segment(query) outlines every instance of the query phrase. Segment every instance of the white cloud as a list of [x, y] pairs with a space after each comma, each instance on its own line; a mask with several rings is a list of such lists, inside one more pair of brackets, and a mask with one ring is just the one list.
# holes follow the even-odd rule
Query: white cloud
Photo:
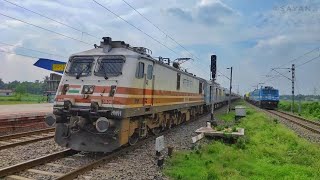
[[[270, 71], [270, 67], [280, 65], [318, 45], [319, 40], [318, 31], [320, 29], [319, 12], [309, 13], [280, 13], [273, 10], [266, 10], [249, 17], [226, 1], [215, 0], [187, 1], [151, 1], [146, 0], [142, 1], [127, 1], [143, 14], [191, 52], [202, 60], [183, 64], [189, 71], [204, 77], [208, 77], [209, 72], [208, 68], [210, 55], [214, 52], [218, 53], [218, 68], [223, 68], [233, 66], [235, 70], [235, 79], [242, 89], [265, 79], [260, 76]], [[178, 56], [162, 46], [91, 1], [84, 0], [78, 1], [67, 0], [48, 1], [23, 0], [25, 1], [13, 1], [16, 3], [99, 37], [110, 36], [115, 40], [123, 40], [134, 46], [144, 46], [152, 50], [154, 56], [170, 57], [174, 59]], [[0, 41], [22, 45], [26, 47], [66, 56], [76, 52], [86, 50], [93, 47], [42, 30], [0, 16], [0, 29], [2, 35]], [[187, 52], [146, 21], [121, 1], [110, 0], [106, 1], [99, 1], [118, 14], [144, 31], [157, 39], [183, 56], [189, 56]], [[5, 56], [1, 53], [1, 61], [7, 64], [0, 67], [0, 78], [6, 79], [31, 80], [40, 79], [50, 72], [35, 68], [31, 65], [37, 60], [16, 56]], [[0, 2], [1, 12], [78, 39], [89, 42], [90, 44], [99, 43], [99, 39], [93, 38], [4, 2]], [[307, 73], [297, 72], [301, 82], [304, 86], [313, 86], [312, 83], [317, 82], [315, 76], [320, 74], [315, 68], [307, 65], [302, 67], [308, 69]], [[281, 88], [286, 89], [286, 82], [281, 80], [273, 83]], [[219, 77], [218, 81], [228, 87], [228, 81]], [[250, 41], [250, 45], [236, 45]], [[46, 57], [43, 53], [36, 56]], [[17, 52], [19, 49], [10, 49]], [[173, 8], [168, 9], [168, 4]], [[58, 58], [50, 56], [48, 58]], [[314, 62], [314, 67], [318, 63]]]

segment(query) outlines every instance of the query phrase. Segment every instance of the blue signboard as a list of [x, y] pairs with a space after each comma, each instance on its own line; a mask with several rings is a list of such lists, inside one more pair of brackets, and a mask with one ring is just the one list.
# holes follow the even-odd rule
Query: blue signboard
[[35, 64], [34, 62], [34, 66], [35, 66], [48, 70], [56, 72], [63, 74], [64, 68], [65, 70], [66, 62], [63, 62], [55, 60], [47, 59], [43, 58], [39, 58], [39, 59]]

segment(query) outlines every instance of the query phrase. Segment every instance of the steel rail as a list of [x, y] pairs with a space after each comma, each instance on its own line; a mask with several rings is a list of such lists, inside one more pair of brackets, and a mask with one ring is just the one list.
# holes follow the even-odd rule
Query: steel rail
[[[114, 151], [106, 156], [103, 157], [87, 165], [85, 165], [70, 172], [56, 179], [57, 180], [68, 180], [76, 178], [80, 175], [95, 168], [103, 163], [107, 163], [111, 161], [114, 158], [131, 151], [138, 147], [142, 146], [144, 144], [149, 142], [153, 140], [157, 137], [168, 134], [168, 133], [172, 131], [169, 130], [167, 130], [162, 132], [157, 135], [153, 135], [145, 139], [138, 141], [135, 145], [131, 146], [126, 146], [115, 151]], [[197, 118], [193, 119], [189, 120], [191, 121], [186, 121], [180, 124], [181, 125], [191, 123], [205, 117], [209, 115], [209, 112], [201, 115], [198, 115]], [[179, 124], [178, 126], [174, 126], [173, 129], [176, 127], [179, 127]]]
[[[58, 177], [57, 179], [60, 180], [66, 180], [73, 179], [84, 173], [93, 169], [97, 167], [103, 163], [107, 163], [111, 161], [114, 158], [126, 153], [130, 152], [136, 148], [141, 146], [151, 141], [155, 140], [155, 138], [169, 133], [172, 131], [167, 130], [163, 132], [162, 132], [157, 135], [150, 136], [137, 142], [135, 145], [131, 146], [127, 145], [114, 151], [99, 159], [86, 165], [82, 166], [63, 175]], [[79, 151], [68, 149], [63, 151], [62, 151], [45, 156], [15, 165], [6, 168], [0, 169], [0, 178], [2, 177], [11, 175], [15, 173], [23, 171], [32, 167], [47, 163], [58, 159], [61, 159], [67, 156], [71, 156], [75, 154]], [[208, 116], [209, 113], [204, 113], [189, 121], [183, 123], [181, 124], [186, 124], [191, 123], [204, 117]], [[173, 129], [176, 127], [180, 127], [178, 126], [174, 126]]]
[[[277, 116], [291, 122], [296, 124], [302, 127], [315, 133], [320, 134], [320, 126], [319, 128], [315, 128], [306, 124], [305, 124], [301, 122], [305, 122], [309, 123], [310, 122], [306, 121], [300, 119], [293, 116], [288, 115], [291, 117], [293, 118], [289, 119], [291, 118], [289, 118], [283, 115], [283, 114], [287, 115], [286, 114], [279, 111], [266, 110], [268, 111], [266, 112], [270, 112], [269, 113]], [[291, 119], [295, 118], [295, 120], [293, 119]]]
[[29, 168], [39, 165], [62, 158], [64, 157], [73, 155], [77, 153], [77, 151], [69, 149], [54, 153], [41, 157], [24, 162], [11, 166], [0, 169], [0, 178], [10, 175], [17, 172], [20, 172]]
[[297, 115], [282, 111], [278, 111], [280, 110], [276, 111], [284, 114], [285, 114], [289, 116], [291, 116], [298, 119], [305, 121], [309, 123], [311, 123], [315, 125], [320, 126], [320, 122], [313, 121], [308, 119], [302, 118], [304, 117], [297, 116]]
[[42, 129], [38, 130], [25, 132], [21, 133], [12, 134], [10, 135], [0, 136], [0, 141], [12, 139], [22, 137], [38, 134], [42, 133], [46, 133], [53, 132], [55, 128], [45, 128], [47, 129]]
[[[54, 136], [55, 135], [44, 134], [43, 137], [32, 137], [32, 135], [38, 135], [40, 134], [54, 132], [54, 128], [49, 128], [47, 129], [39, 130], [21, 133], [3, 136], [0, 136], [0, 144], [4, 144], [2, 145], [0, 145], [0, 150], [9, 148], [17, 146], [31, 143], [44, 140], [53, 138]], [[5, 141], [17, 140], [19, 138], [23, 139], [20, 141], [10, 143]], [[24, 138], [28, 138], [29, 139], [24, 139]]]

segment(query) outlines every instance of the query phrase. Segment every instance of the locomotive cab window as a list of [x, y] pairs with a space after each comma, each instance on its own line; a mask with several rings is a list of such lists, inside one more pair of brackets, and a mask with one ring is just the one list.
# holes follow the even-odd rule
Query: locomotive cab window
[[97, 69], [95, 73], [95, 75], [99, 76], [103, 76], [107, 79], [109, 77], [113, 77], [118, 76], [122, 74], [122, 68], [125, 61], [126, 60], [120, 59], [100, 59], [102, 60], [98, 60], [98, 65]]
[[136, 78], [140, 78], [139, 79], [144, 77], [144, 63], [143, 62], [139, 62], [137, 67], [136, 74]]
[[150, 80], [152, 79], [153, 73], [153, 65], [148, 65], [147, 72], [147, 79]]
[[68, 75], [73, 76], [77, 76], [77, 78], [81, 77], [82, 76], [89, 76], [91, 73], [91, 71], [93, 64], [94, 59], [91, 57], [73, 57], [69, 62], [70, 66], [67, 69], [65, 73]]
[[177, 85], [176, 89], [179, 90], [180, 90], [180, 86], [181, 82], [180, 84], [181, 74], [179, 73], [177, 73]]
[[201, 82], [199, 82], [199, 94], [202, 94], [203, 90], [203, 83]]

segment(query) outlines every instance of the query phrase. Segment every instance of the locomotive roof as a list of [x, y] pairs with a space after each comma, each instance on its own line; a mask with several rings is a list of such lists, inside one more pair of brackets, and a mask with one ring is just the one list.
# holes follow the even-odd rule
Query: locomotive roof
[[[209, 84], [213, 83], [211, 81], [204, 79], [200, 77], [195, 76], [189, 73], [176, 68], [158, 60], [153, 58], [149, 55], [137, 52], [132, 49], [134, 48], [128, 47], [117, 47], [111, 48], [107, 46], [102, 45], [95, 48], [77, 53], [71, 55], [71, 57], [78, 56], [94, 56], [113, 55], [123, 55], [123, 56], [136, 58], [143, 57], [143, 58], [154, 62], [158, 64], [166, 67], [176, 71], [178, 72], [202, 81], [207, 83]], [[221, 86], [217, 83], [214, 83], [218, 86]]]

